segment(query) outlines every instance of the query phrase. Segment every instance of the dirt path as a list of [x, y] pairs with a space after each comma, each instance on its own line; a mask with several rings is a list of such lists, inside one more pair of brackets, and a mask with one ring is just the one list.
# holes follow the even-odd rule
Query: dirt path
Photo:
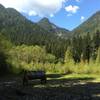
[[88, 82], [87, 80], [73, 79], [58, 79], [48, 80], [47, 84], [45, 85], [41, 85], [39, 81], [38, 82], [36, 81], [30, 82], [29, 86], [23, 87], [21, 82], [20, 79], [16, 78], [18, 79], [14, 78], [16, 79], [12, 79], [4, 80], [0, 81], [0, 100], [100, 100], [100, 95], [99, 97], [100, 91], [100, 83], [96, 83]]

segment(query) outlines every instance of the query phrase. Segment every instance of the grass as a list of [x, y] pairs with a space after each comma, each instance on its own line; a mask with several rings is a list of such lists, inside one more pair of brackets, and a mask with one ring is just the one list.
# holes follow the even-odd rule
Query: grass
[[62, 77], [60, 78], [65, 79], [85, 79], [83, 80], [87, 79], [87, 80], [91, 78], [92, 79], [94, 79], [90, 82], [100, 82], [100, 75], [96, 74], [68, 74], [70, 75], [65, 75]]
[[70, 75], [65, 75], [61, 78], [65, 78], [69, 79], [74, 78], [72, 79], [83, 78], [99, 78], [98, 75], [94, 74], [68, 74]]
[[[36, 87], [41, 88], [45, 88], [56, 87], [54, 88], [59, 87], [68, 87], [66, 86], [70, 87], [76, 85], [82, 84], [93, 83], [99, 83], [100, 81], [100, 76], [99, 78], [100, 75], [96, 74], [68, 74], [70, 75], [63, 74], [49, 74], [49, 76], [47, 79], [47, 84], [43, 85], [39, 84], [33, 86]], [[51, 78], [50, 76], [51, 75]]]
[[[53, 77], [49, 79], [76, 79], [83, 78], [83, 79], [86, 78], [94, 78], [95, 80], [95, 81], [100, 79], [100, 75], [98, 74], [50, 74], [54, 76]], [[59, 75], [58, 76], [58, 77], [55, 76]], [[57, 78], [55, 78], [55, 77], [56, 77]]]

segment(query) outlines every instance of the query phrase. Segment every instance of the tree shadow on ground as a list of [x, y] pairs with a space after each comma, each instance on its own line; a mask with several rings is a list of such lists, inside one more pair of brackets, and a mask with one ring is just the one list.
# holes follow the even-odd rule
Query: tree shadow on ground
[[39, 80], [37, 83], [37, 81], [33, 81], [32, 84], [27, 85], [29, 86], [23, 87], [20, 85], [15, 86], [17, 87], [7, 86], [9, 87], [4, 87], [4, 88], [0, 90], [0, 100], [100, 100], [100, 83], [96, 83], [90, 82], [95, 79], [93, 78], [79, 78], [75, 79], [52, 79], [47, 81], [47, 84], [45, 84], [41, 85]]
[[64, 76], [65, 75], [67, 74], [46, 74], [47, 78], [59, 78]]

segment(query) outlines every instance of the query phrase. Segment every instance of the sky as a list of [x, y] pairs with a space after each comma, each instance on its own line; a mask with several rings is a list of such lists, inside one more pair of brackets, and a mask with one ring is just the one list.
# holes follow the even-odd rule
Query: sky
[[100, 0], [19, 0], [21, 1], [17, 0], [0, 0], [0, 4], [4, 5], [6, 8], [11, 7], [9, 8], [13, 8], [20, 12], [22, 14], [29, 19], [34, 22], [38, 22], [40, 20], [45, 17], [47, 17], [51, 22], [60, 27], [65, 28], [69, 30], [72, 30], [78, 26], [85, 21], [95, 13], [100, 10]]

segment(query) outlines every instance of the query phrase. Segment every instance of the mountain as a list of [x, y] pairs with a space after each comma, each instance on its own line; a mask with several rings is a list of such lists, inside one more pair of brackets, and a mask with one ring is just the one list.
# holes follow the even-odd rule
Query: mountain
[[45, 38], [45, 37], [49, 37], [50, 36], [49, 32], [45, 30], [35, 23], [34, 23], [27, 19], [19, 13], [19, 12], [12, 8], [6, 8], [1, 5], [0, 6], [0, 33], [4, 34], [7, 37], [13, 42], [16, 44], [23, 44], [21, 43], [30, 44], [36, 44], [38, 40], [39, 41], [41, 42], [40, 40], [41, 36]]
[[74, 36], [79, 36], [77, 35], [83, 36], [87, 35], [88, 32], [92, 37], [98, 29], [99, 31], [100, 29], [100, 11], [97, 12], [91, 17], [83, 23], [73, 30], [72, 32]]
[[14, 43], [17, 44], [30, 44], [28, 45], [34, 44], [32, 45], [37, 44], [37, 45], [40, 44], [45, 44], [45, 40], [47, 39], [51, 39], [51, 37], [54, 39], [61, 37], [61, 38], [64, 37], [68, 37], [69, 35], [69, 31], [65, 29], [60, 28], [53, 24], [49, 22], [50, 21], [46, 18], [43, 19], [37, 23], [32, 22], [19, 13], [19, 12], [12, 8], [6, 8], [0, 4], [0, 33], [4, 34], [7, 37]]
[[47, 31], [50, 31], [48, 32], [53, 33], [60, 37], [64, 38], [68, 38], [70, 35], [71, 34], [69, 30], [62, 28], [61, 28], [50, 22], [47, 18], [44, 18], [40, 20], [37, 24], [41, 27]]

